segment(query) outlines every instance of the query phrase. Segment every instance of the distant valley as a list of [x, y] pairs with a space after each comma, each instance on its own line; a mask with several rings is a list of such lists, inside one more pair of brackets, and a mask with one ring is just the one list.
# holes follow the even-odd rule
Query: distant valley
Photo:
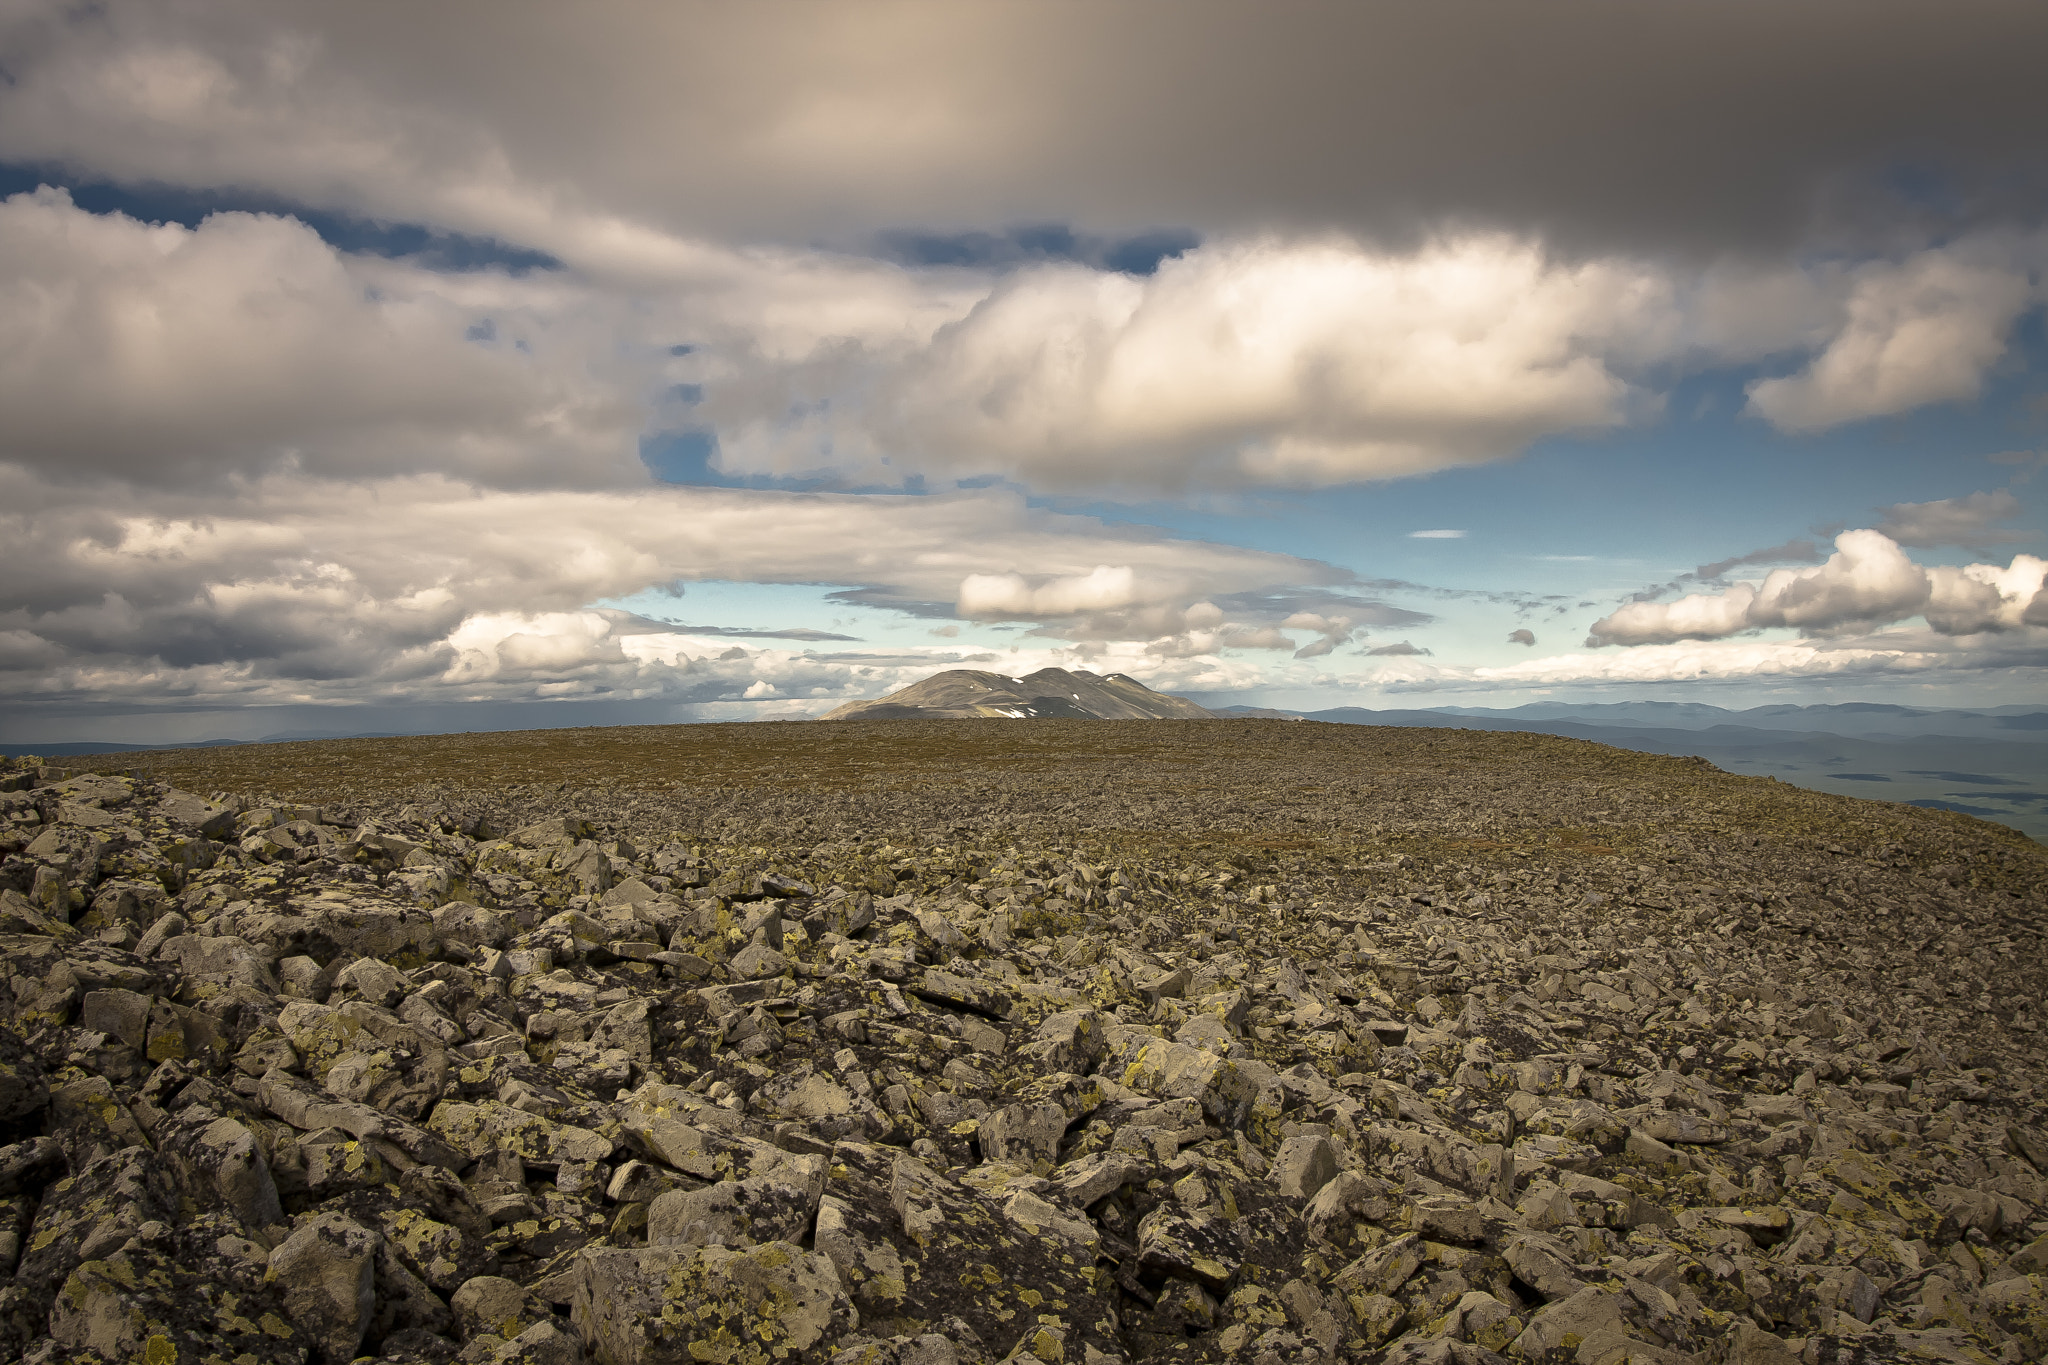
[[1699, 756], [1730, 772], [1771, 777], [1809, 789], [1972, 814], [2010, 826], [2048, 843], [2048, 709], [2009, 707], [1988, 710], [1926, 709], [1867, 703], [1763, 707], [1737, 711], [1695, 703], [1629, 702], [1598, 704], [1539, 703], [1503, 710], [1456, 707], [1378, 710], [1350, 707], [1308, 712], [1232, 707], [1216, 711], [1224, 716], [1259, 715], [1352, 724], [1524, 731], [1572, 737], [1643, 752]]

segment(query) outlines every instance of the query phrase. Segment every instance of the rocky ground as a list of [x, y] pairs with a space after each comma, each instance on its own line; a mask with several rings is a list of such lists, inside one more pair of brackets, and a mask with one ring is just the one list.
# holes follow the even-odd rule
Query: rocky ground
[[2048, 1355], [2048, 1157], [2042, 1084], [2048, 850], [1969, 817], [1829, 796], [1552, 737], [1274, 722], [908, 722], [694, 727], [329, 743], [126, 756], [102, 774], [17, 764], [0, 771], [0, 1355], [40, 1362], [835, 1362], [886, 1365], [981, 1361], [2023, 1361]]

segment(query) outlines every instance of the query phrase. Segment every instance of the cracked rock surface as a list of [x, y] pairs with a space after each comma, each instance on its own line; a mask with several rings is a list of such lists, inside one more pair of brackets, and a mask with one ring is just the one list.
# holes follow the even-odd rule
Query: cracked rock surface
[[1540, 736], [1271, 722], [856, 721], [440, 737], [124, 755], [99, 773], [15, 761], [0, 773], [0, 1357], [35, 1362], [823, 1362], [882, 1365], [1015, 1361], [2015, 1362], [2048, 1358], [2048, 1118], [2042, 1091], [2048, 850], [1963, 816], [1821, 795], [1675, 760]]

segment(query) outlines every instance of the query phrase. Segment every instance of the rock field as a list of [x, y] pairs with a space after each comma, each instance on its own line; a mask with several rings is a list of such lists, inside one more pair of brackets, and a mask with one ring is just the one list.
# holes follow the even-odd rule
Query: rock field
[[0, 1358], [37, 1362], [492, 1362], [496, 1365], [1032, 1362], [2016, 1362], [2048, 1358], [2047, 849], [1970, 817], [1833, 797], [1670, 759], [1542, 736], [1262, 721], [857, 721], [429, 737], [122, 755], [97, 772], [12, 762], [0, 783]]

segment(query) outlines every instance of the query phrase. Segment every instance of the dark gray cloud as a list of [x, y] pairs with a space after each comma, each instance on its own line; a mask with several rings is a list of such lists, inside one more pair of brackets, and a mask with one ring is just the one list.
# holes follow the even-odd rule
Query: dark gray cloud
[[1215, 594], [1209, 599], [1231, 619], [1274, 623], [1299, 614], [1314, 614], [1333, 618], [1346, 617], [1355, 625], [1367, 627], [1411, 627], [1429, 624], [1435, 619], [1431, 615], [1391, 604], [1381, 600], [1314, 588], [1276, 591]]
[[1532, 647], [1536, 644], [1536, 638], [1533, 632], [1525, 628], [1513, 630], [1507, 638], [1508, 642], [1525, 646]]
[[933, 232], [899, 229], [877, 234], [872, 248], [879, 256], [913, 266], [953, 266], [993, 269], [1049, 262], [1072, 262], [1121, 273], [1147, 275], [1155, 272], [1161, 261], [1182, 254], [1200, 244], [1198, 235], [1182, 229], [1156, 231], [1115, 238], [1079, 233], [1064, 225], [1048, 224], [1008, 228], [1000, 231]]
[[1430, 656], [1433, 652], [1425, 648], [1420, 648], [1408, 641], [1404, 640], [1389, 644], [1370, 648], [1363, 651], [1368, 656], [1414, 657]]
[[[1683, 573], [1666, 582], [1646, 587], [1617, 600], [1627, 603], [1654, 603], [1673, 592], [1686, 590], [1697, 584], [1716, 585], [1731, 571], [1740, 567], [1795, 564], [1820, 564], [1826, 557], [1815, 542], [1805, 539], [1793, 539], [1783, 544], [1700, 565], [1692, 572]], [[1827, 532], [1831, 535], [1847, 528], [1836, 525]], [[1580, 601], [1579, 608], [1593, 607], [1594, 602]]]
[[697, 625], [671, 621], [654, 623], [655, 629], [698, 636], [751, 638], [816, 642], [856, 642], [862, 638], [807, 628], [777, 630]]
[[1995, 525], [2018, 517], [2022, 509], [2018, 499], [2007, 489], [1923, 503], [1900, 503], [1878, 509], [1882, 518], [1874, 528], [1901, 545], [1917, 548], [1952, 546], [1971, 549], [2030, 540], [2034, 534]]
[[838, 590], [825, 595], [825, 600], [847, 605], [888, 609], [918, 618], [940, 620], [954, 620], [958, 611], [953, 603], [909, 598], [889, 587], [872, 587]]
[[1814, 541], [1805, 539], [1793, 539], [1781, 545], [1759, 550], [1698, 566], [1692, 575], [1681, 576], [1680, 582], [1688, 578], [1706, 581], [1718, 580], [1733, 568], [1753, 565], [1818, 564], [1825, 558]]
[[[1704, 252], [1793, 241], [1819, 222], [1892, 226], [1915, 215], [1969, 220], [2033, 213], [2041, 203], [2048, 103], [2037, 96], [2048, 9], [2027, 1], [1725, 0], [1712, 6], [1569, 0], [1539, 6], [1375, 3], [1291, 7], [1285, 18], [1227, 0], [1130, 0], [1114, 6], [1054, 6], [1011, 0], [952, 7], [884, 0], [861, 5], [326, 6], [115, 1], [90, 7], [16, 5], [0, 30], [0, 61], [12, 78], [0, 102], [0, 155], [102, 167], [112, 178], [243, 186], [326, 204], [347, 197], [351, 173], [422, 182], [494, 160], [524, 180], [631, 217], [734, 239], [857, 240], [904, 228], [940, 235], [1052, 221], [1115, 238], [1175, 225], [1199, 231], [1336, 226], [1387, 235], [1450, 219], [1531, 227], [1568, 240]], [[214, 56], [229, 83], [288, 83], [277, 96], [242, 100], [240, 128], [181, 129], [182, 109], [96, 108], [118, 88], [89, 78], [117, 57], [182, 49]], [[297, 150], [380, 140], [381, 122], [406, 129], [403, 165], [343, 164]], [[350, 128], [320, 125], [344, 94], [371, 109]], [[235, 139], [271, 138], [277, 151], [230, 168]]]

